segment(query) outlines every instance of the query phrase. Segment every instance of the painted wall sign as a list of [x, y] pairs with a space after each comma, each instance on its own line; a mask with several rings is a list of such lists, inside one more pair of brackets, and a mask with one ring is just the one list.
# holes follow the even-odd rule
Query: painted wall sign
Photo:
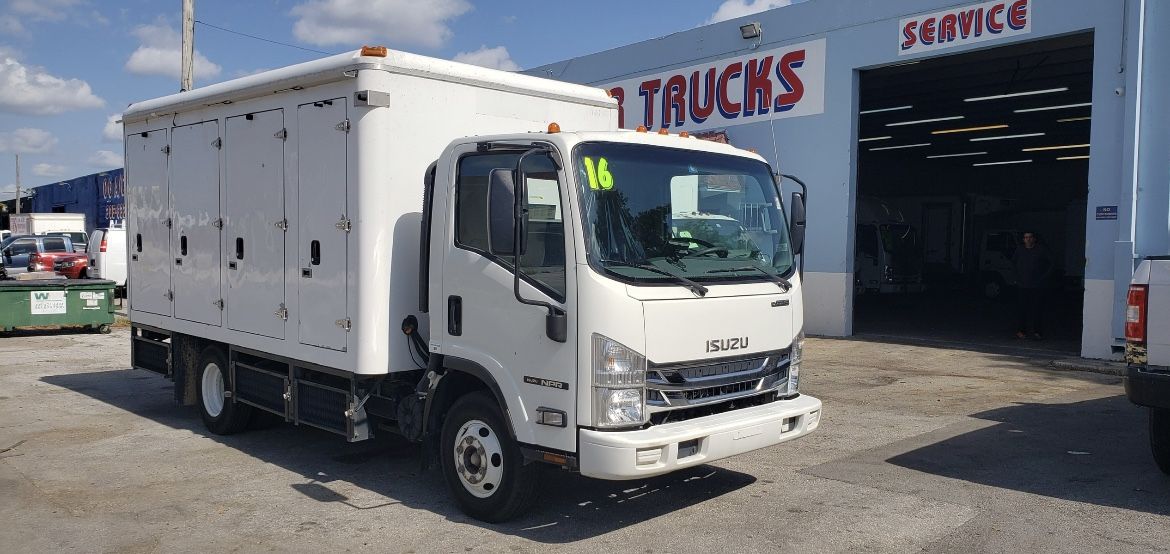
[[1118, 220], [1118, 206], [1096, 206], [1095, 219], [1098, 220]]
[[67, 314], [66, 291], [62, 290], [60, 291], [30, 291], [30, 314], [35, 315]]
[[691, 131], [724, 127], [773, 119], [819, 114], [824, 112], [824, 98], [826, 39], [820, 39], [799, 44], [786, 46], [602, 85], [619, 101], [619, 125], [630, 130], [642, 124], [652, 130], [661, 128]]
[[900, 21], [899, 55], [906, 55], [987, 41], [1009, 36], [1029, 33], [1031, 29], [1032, 0], [1000, 0], [905, 18]]

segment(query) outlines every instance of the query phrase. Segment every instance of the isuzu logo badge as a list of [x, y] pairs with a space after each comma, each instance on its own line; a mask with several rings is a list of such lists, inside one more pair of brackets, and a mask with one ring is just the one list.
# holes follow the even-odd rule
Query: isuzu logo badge
[[706, 352], [714, 352], [727, 351], [747, 348], [749, 341], [748, 337], [739, 337], [737, 338], [715, 339], [706, 341]]

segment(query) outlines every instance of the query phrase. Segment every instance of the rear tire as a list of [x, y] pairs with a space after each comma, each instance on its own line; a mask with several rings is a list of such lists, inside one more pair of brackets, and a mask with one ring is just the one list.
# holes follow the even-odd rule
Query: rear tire
[[444, 477], [451, 493], [466, 514], [484, 522], [497, 523], [509, 520], [524, 512], [534, 500], [540, 469], [536, 464], [526, 464], [517, 443], [508, 433], [507, 424], [495, 399], [484, 392], [476, 392], [464, 396], [457, 400], [448, 413], [443, 425], [440, 446], [440, 456]]
[[1150, 424], [1149, 428], [1151, 448], [1155, 461], [1162, 472], [1170, 475], [1170, 409], [1150, 408]]
[[207, 428], [214, 434], [227, 435], [239, 432], [246, 428], [252, 416], [251, 406], [235, 402], [224, 393], [230, 389], [228, 364], [226, 357], [220, 347], [210, 346], [203, 350], [199, 358], [196, 383], [198, 404], [202, 418]]

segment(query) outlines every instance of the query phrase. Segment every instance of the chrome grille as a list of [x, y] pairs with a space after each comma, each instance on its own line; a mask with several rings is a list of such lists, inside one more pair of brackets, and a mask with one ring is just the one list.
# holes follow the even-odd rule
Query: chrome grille
[[679, 364], [660, 364], [650, 363], [647, 376], [647, 403], [651, 411], [671, 410], [699, 406], [774, 391], [787, 381], [790, 352], [788, 348], [783, 350], [738, 357]]

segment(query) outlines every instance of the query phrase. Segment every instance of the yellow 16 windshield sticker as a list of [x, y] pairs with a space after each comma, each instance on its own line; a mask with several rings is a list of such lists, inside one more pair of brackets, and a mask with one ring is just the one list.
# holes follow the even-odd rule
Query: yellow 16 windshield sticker
[[596, 165], [591, 157], [584, 157], [583, 159], [589, 183], [590, 190], [610, 190], [614, 187], [613, 177], [608, 168], [608, 160], [604, 157], [599, 158]]

